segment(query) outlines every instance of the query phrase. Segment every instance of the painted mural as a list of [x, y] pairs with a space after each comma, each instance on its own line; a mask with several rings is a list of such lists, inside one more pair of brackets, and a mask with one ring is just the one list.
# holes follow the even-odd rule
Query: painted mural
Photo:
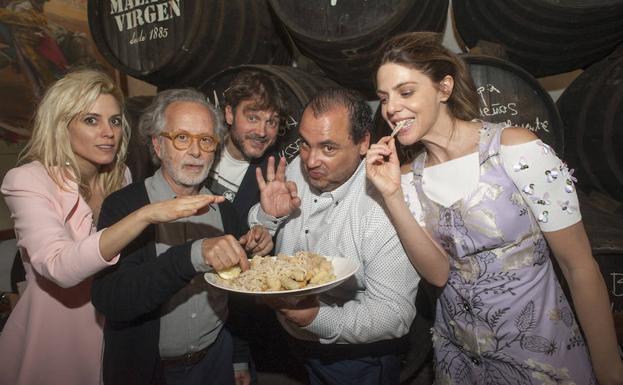
[[100, 57], [90, 37], [87, 20], [87, 0], [0, 0], [0, 140], [14, 143], [27, 140], [30, 132], [29, 126], [36, 104], [49, 84], [76, 66], [98, 66], [113, 75], [115, 71]]

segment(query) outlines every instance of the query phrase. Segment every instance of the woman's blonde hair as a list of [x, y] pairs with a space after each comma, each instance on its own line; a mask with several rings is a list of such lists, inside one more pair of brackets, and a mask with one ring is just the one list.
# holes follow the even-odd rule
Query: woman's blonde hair
[[[19, 158], [19, 162], [36, 160], [40, 162], [57, 185], [63, 189], [67, 188], [66, 182], [71, 181], [77, 183], [81, 195], [88, 200], [92, 192], [89, 186], [82, 180], [76, 157], [71, 147], [68, 128], [71, 121], [80, 115], [89, 111], [99, 96], [105, 94], [112, 95], [123, 110], [123, 94], [108, 75], [102, 72], [91, 69], [82, 69], [69, 73], [49, 87], [39, 105], [35, 115], [32, 136]], [[105, 196], [120, 188], [124, 180], [125, 167], [124, 163], [128, 146], [130, 134], [130, 128], [122, 112], [122, 138], [115, 158], [112, 163], [101, 167], [95, 181]]]

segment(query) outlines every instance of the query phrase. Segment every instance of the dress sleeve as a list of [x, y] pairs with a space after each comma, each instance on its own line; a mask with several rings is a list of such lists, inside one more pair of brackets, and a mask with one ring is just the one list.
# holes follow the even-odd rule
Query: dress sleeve
[[581, 220], [578, 199], [574, 184], [576, 180], [573, 176], [573, 170], [569, 171], [566, 164], [558, 158], [551, 147], [539, 140], [535, 140], [530, 142], [507, 146], [501, 145], [501, 156], [505, 171], [515, 184], [540, 225], [541, 230], [547, 232], [559, 230], [574, 224]]
[[[32, 267], [40, 274], [58, 285], [65, 288], [75, 286], [98, 271], [116, 262], [116, 258], [109, 262], [105, 261], [99, 253], [99, 239], [101, 235], [101, 231], [93, 233], [81, 239], [76, 240], [75, 230], [64, 222], [60, 212], [58, 197], [51, 196], [43, 178], [48, 178], [44, 174], [18, 168], [8, 171], [2, 185], [2, 192], [12, 217], [19, 247], [26, 250]], [[90, 229], [91, 218], [83, 218], [82, 228]]]

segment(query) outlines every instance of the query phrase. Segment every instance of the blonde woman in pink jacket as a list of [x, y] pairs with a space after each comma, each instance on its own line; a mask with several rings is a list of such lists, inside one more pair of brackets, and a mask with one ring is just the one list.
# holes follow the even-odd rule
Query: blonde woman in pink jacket
[[1, 190], [11, 212], [18, 246], [26, 271], [26, 288], [0, 335], [0, 385], [87, 385], [100, 383], [103, 318], [97, 314], [90, 301], [91, 275], [116, 262], [120, 251], [150, 224], [166, 222], [192, 215], [213, 203], [222, 202], [222, 197], [202, 195], [171, 200], [144, 206], [109, 228], [95, 232], [96, 225], [102, 201], [106, 196], [129, 182], [129, 173], [124, 163], [130, 132], [121, 110], [123, 95], [107, 75], [95, 70], [80, 70], [66, 75], [48, 89], [37, 110], [32, 136], [20, 160], [24, 164], [9, 171], [3, 181]]

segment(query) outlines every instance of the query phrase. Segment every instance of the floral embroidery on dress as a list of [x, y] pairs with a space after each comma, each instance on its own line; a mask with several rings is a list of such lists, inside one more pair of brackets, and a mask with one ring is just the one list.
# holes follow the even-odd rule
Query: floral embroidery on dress
[[535, 194], [534, 193], [534, 187], [535, 187], [534, 183], [531, 183], [527, 185], [521, 190], [525, 193], [529, 195]]
[[538, 217], [539, 222], [546, 223], [548, 222], [549, 218], [549, 211], [545, 210], [541, 212]]
[[[435, 356], [436, 384], [539, 385], [543, 384], [572, 385], [596, 384], [584, 342], [570, 307], [555, 277], [547, 244], [537, 222], [548, 221], [549, 210], [575, 210], [572, 204], [563, 199], [552, 205], [550, 195], [540, 190], [540, 184], [547, 184], [547, 176], [526, 183], [519, 190], [505, 173], [499, 154], [499, 139], [502, 126], [484, 123], [481, 131], [480, 156], [480, 180], [474, 191], [450, 207], [443, 207], [428, 198], [422, 188], [421, 177], [426, 155], [420, 155], [413, 164], [413, 182], [422, 212], [422, 223], [430, 234], [450, 255], [450, 271], [447, 283], [437, 303], [435, 322], [432, 333]], [[561, 179], [572, 181], [564, 166], [548, 177], [560, 184]], [[515, 172], [525, 171], [534, 160], [523, 158], [512, 167]], [[541, 211], [540, 215], [533, 214], [528, 203], [533, 197]], [[549, 146], [542, 144], [544, 154], [553, 153]]]
[[546, 155], [553, 151], [551, 147], [547, 144], [541, 141], [542, 140], [537, 140], [537, 144], [543, 148], [543, 154]]
[[512, 193], [509, 198], [509, 200], [513, 205], [518, 207], [520, 211], [519, 211], [518, 215], [523, 216], [528, 214], [529, 209], [524, 200], [519, 192], [515, 192], [517, 193]]
[[565, 179], [565, 190], [567, 193], [571, 193], [575, 192], [574, 183], [577, 183], [577, 179], [573, 176], [573, 174], [575, 170], [573, 169], [569, 170], [566, 164], [564, 163], [563, 163], [560, 168], [562, 174]]
[[548, 183], [550, 183], [554, 182], [557, 178], [559, 174], [557, 170], [554, 167], [553, 169], [547, 170], [545, 172], [546, 179]]
[[572, 214], [576, 212], [579, 209], [575, 206], [571, 205], [571, 204], [569, 200], [564, 200], [566, 201], [558, 201], [559, 206], [560, 206], [563, 211], [569, 213], [567, 214]]
[[545, 192], [542, 197], [538, 196], [531, 196], [530, 199], [535, 203], [541, 205], [550, 205], [551, 202], [549, 200], [549, 193]]
[[529, 167], [525, 158], [523, 157], [521, 157], [517, 163], [513, 165], [513, 168], [515, 172], [518, 172], [529, 168]]

